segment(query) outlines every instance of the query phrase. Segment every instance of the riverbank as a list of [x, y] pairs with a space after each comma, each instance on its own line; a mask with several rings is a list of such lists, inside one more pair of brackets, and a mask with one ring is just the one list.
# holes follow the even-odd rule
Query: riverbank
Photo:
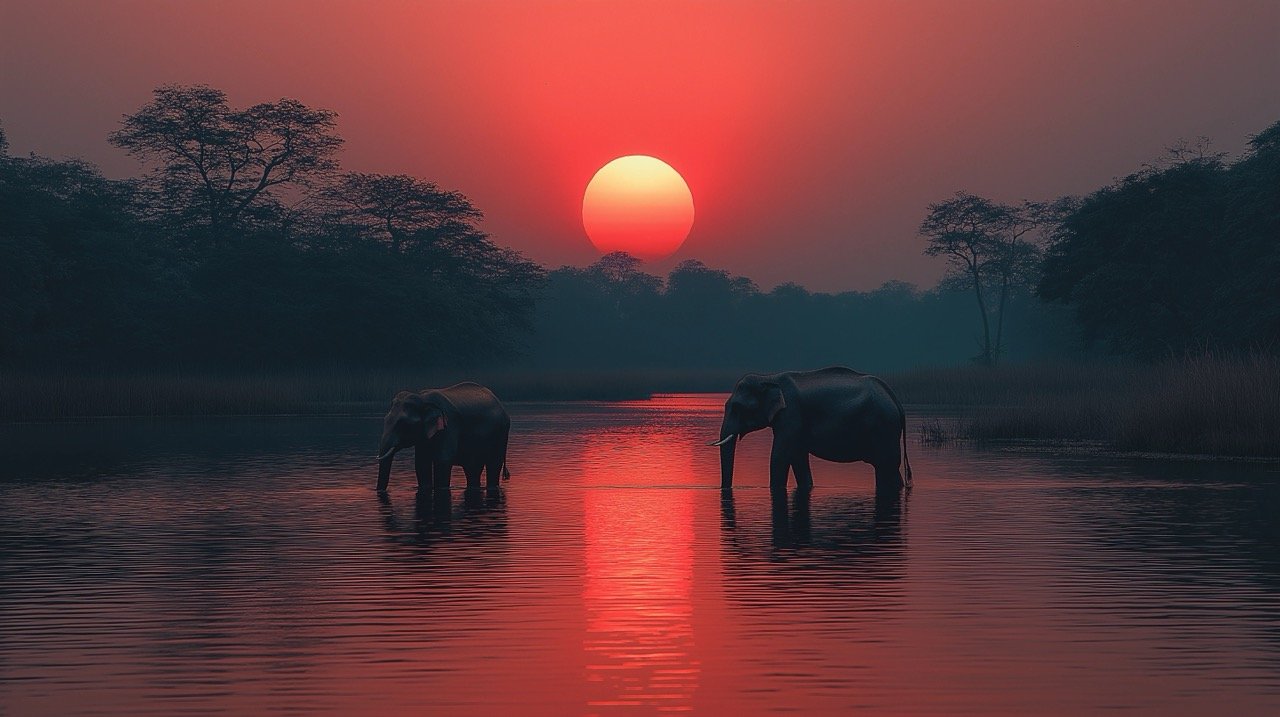
[[[1243, 357], [1192, 356], [1156, 365], [1121, 363], [1041, 363], [988, 368], [972, 366], [912, 370], [884, 375], [906, 405], [949, 406], [950, 418], [928, 419], [919, 434], [925, 442], [957, 440], [985, 441], [1092, 442], [1113, 451], [1230, 456], [1280, 456], [1280, 357], [1257, 354]], [[382, 412], [389, 397], [401, 389], [474, 378], [488, 384], [505, 400], [639, 400], [661, 392], [729, 392], [740, 370], [531, 372], [497, 371], [427, 375], [412, 370], [329, 370], [227, 374], [166, 372], [123, 374], [0, 372], [0, 421], [45, 421], [104, 416], [322, 415]]]
[[1006, 367], [987, 372], [967, 368], [932, 372], [929, 383], [912, 383], [910, 375], [904, 376], [899, 394], [957, 407], [952, 418], [926, 420], [919, 435], [926, 443], [951, 440], [1035, 442], [1080, 445], [1087, 442], [1101, 450], [1140, 454], [1258, 457], [1280, 457], [1280, 357], [1257, 354], [1242, 357], [1190, 356], [1156, 365], [1034, 366]]

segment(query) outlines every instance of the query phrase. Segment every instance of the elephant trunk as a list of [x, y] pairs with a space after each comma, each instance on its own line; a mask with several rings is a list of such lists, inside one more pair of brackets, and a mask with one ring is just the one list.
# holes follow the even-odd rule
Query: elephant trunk
[[392, 456], [389, 455], [379, 461], [378, 472], [377, 490], [380, 492], [385, 492], [388, 486], [392, 462]]
[[722, 474], [721, 489], [727, 491], [732, 489], [732, 481], [734, 465], [736, 444], [736, 437], [719, 446], [720, 448], [721, 476]]
[[722, 424], [721, 439], [713, 444], [719, 446], [720, 452], [721, 474], [721, 487], [722, 491], [732, 490], [732, 483], [735, 454], [738, 432], [736, 426], [732, 424], [727, 415]]
[[377, 491], [386, 491], [389, 480], [393, 457], [398, 447], [398, 441], [395, 433], [385, 433], [380, 441], [379, 452], [377, 459], [379, 467], [378, 474]]

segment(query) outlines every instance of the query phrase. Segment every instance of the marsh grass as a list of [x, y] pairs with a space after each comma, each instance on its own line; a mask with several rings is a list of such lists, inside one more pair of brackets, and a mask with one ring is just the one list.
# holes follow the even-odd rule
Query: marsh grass
[[955, 418], [926, 420], [918, 432], [921, 442], [1010, 440], [1069, 442], [1097, 442], [1118, 451], [1280, 458], [1280, 357], [1262, 354], [1238, 356], [1195, 354], [1158, 364], [1034, 365], [990, 369], [971, 367], [904, 373], [891, 379], [904, 402], [955, 406]]

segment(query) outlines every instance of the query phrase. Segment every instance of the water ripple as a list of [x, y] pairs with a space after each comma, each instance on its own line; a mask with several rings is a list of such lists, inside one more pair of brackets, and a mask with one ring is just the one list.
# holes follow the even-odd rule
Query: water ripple
[[1123, 710], [1150, 714], [1277, 713], [1280, 703], [1280, 475], [1248, 466], [1137, 462], [912, 446], [918, 488], [906, 500], [875, 500], [869, 467], [815, 463], [816, 492], [774, 500], [767, 490], [768, 435], [755, 434], [742, 441], [733, 496], [718, 492], [718, 452], [702, 445], [717, 432], [723, 396], [663, 396], [649, 402], [515, 405], [511, 479], [496, 497], [463, 493], [416, 499], [410, 458], [397, 464], [390, 496], [376, 496], [368, 457], [379, 427], [376, 418], [217, 419], [205, 421], [79, 423], [87, 439], [75, 450], [37, 461], [64, 440], [66, 426], [3, 427], [0, 482], [0, 714], [389, 714], [432, 710], [448, 714], [614, 715], [663, 713], [1081, 714]]

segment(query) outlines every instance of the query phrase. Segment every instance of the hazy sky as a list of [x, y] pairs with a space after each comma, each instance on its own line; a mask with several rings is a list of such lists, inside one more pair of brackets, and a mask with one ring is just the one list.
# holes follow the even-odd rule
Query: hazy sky
[[206, 83], [226, 90], [237, 106], [288, 96], [338, 112], [347, 169], [416, 175], [468, 194], [487, 216], [483, 226], [498, 240], [548, 265], [589, 263], [597, 255], [581, 228], [581, 194], [594, 171], [614, 157], [636, 153], [658, 155], [682, 173], [692, 189], [698, 216], [689, 239], [677, 255], [651, 267], [657, 272], [689, 257], [753, 277], [765, 288], [792, 279], [819, 290], [868, 289], [894, 278], [932, 285], [942, 266], [920, 254], [923, 242], [915, 233], [927, 204], [962, 189], [1007, 201], [1089, 191], [1158, 157], [1176, 139], [1211, 136], [1217, 149], [1237, 153], [1250, 135], [1280, 119], [1280, 2], [1094, 2], [1002, 1], [774, 3], [466, 2], [94, 2], [0, 1], [0, 115], [14, 152], [84, 157], [115, 177], [137, 172], [137, 163], [105, 142], [121, 116], [148, 101], [151, 89], [164, 83]]

